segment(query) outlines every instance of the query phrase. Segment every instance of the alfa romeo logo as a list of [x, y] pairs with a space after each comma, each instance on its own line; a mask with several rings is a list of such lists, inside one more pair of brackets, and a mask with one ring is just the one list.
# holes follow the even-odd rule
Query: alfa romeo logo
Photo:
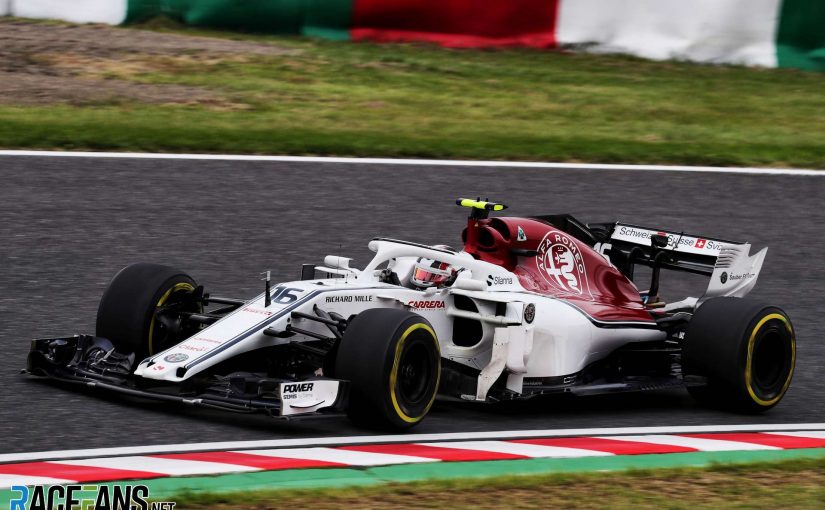
[[538, 248], [536, 258], [538, 269], [546, 281], [563, 291], [579, 294], [583, 294], [587, 287], [587, 275], [582, 255], [577, 245], [568, 237], [560, 233], [550, 233], [543, 239]]
[[171, 363], [177, 363], [185, 361], [190, 357], [183, 353], [173, 353], [164, 357], [164, 361]]
[[534, 304], [530, 303], [525, 307], [524, 312], [524, 320], [529, 324], [533, 322], [535, 318], [536, 309]]

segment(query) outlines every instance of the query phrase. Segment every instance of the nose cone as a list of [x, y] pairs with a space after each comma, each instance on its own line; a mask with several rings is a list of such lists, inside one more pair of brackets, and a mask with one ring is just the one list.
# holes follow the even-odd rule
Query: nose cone
[[185, 365], [189, 357], [181, 353], [172, 353], [150, 364], [149, 363], [141, 364], [135, 371], [135, 375], [150, 379], [167, 380], [178, 379], [177, 374], [177, 369]]

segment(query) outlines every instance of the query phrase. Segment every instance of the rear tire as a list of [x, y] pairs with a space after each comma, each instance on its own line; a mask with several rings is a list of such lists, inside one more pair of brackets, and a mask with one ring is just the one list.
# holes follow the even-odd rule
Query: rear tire
[[172, 328], [166, 326], [156, 319], [155, 312], [160, 306], [179, 305], [182, 310], [191, 311], [200, 311], [202, 305], [191, 298], [197, 287], [196, 282], [184, 272], [167, 266], [147, 263], [139, 263], [128, 266], [117, 273], [102, 296], [98, 310], [96, 328], [96, 336], [109, 339], [117, 350], [125, 354], [134, 353], [138, 362], [151, 355], [173, 346], [194, 333], [180, 324]]
[[795, 365], [796, 343], [794, 329], [786, 313], [779, 308], [740, 298], [716, 298], [707, 301], [699, 307], [688, 326], [682, 356], [683, 372], [685, 376], [703, 376], [707, 382], [701, 386], [688, 386], [689, 393], [700, 403], [712, 407], [748, 413], [763, 412], [775, 406], [782, 398], [790, 385]]
[[422, 317], [409, 311], [393, 309], [371, 309], [358, 314], [348, 325], [338, 351], [335, 365], [336, 377], [350, 381], [350, 400], [347, 414], [354, 421], [365, 426], [401, 430], [413, 427], [425, 417], [433, 404], [438, 390], [441, 366], [439, 343], [431, 325]]

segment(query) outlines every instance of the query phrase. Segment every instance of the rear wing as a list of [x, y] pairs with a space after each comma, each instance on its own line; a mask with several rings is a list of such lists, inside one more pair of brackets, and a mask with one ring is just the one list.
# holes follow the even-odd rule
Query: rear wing
[[611, 262], [615, 258], [614, 264], [622, 260], [637, 264], [651, 265], [654, 250], [650, 238], [655, 235], [667, 237], [667, 245], [661, 249], [669, 255], [661, 261], [661, 267], [671, 269], [707, 275], [711, 275], [722, 250], [727, 247], [744, 246], [745, 243], [736, 242], [719, 239], [688, 234], [682, 232], [678, 233], [668, 232], [663, 230], [627, 224], [615, 223], [609, 237]]
[[[659, 270], [664, 269], [688, 272], [709, 276], [710, 280], [704, 295], [700, 298], [689, 298], [695, 307], [712, 297], [744, 297], [755, 285], [767, 252], [767, 247], [750, 256], [751, 244], [654, 228], [622, 223], [584, 223], [569, 214], [554, 214], [534, 217], [564, 231], [590, 246], [603, 255], [630, 280], [634, 280], [634, 269], [638, 264], [654, 268], [650, 288], [642, 295], [646, 299], [657, 294], [659, 282]], [[654, 246], [653, 238], [660, 242], [660, 246]]]
[[[767, 247], [750, 256], [751, 244], [683, 233], [668, 232], [664, 230], [621, 223], [607, 224], [587, 225], [600, 241], [594, 247], [606, 256], [621, 271], [632, 280], [635, 265], [642, 265], [657, 268], [689, 272], [709, 276], [710, 281], [704, 296], [698, 299], [699, 304], [709, 298], [727, 296], [744, 297], [755, 285], [767, 252]], [[667, 238], [667, 244], [659, 249], [652, 244], [652, 236], [663, 236]]]

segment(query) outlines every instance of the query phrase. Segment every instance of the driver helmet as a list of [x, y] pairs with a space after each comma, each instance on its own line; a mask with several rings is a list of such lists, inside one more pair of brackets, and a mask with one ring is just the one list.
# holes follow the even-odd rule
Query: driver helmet
[[[432, 259], [421, 257], [416, 262], [410, 280], [413, 285], [419, 288], [441, 287], [451, 282], [458, 271], [448, 263]], [[433, 248], [455, 251], [452, 248], [442, 245], [433, 246]]]

